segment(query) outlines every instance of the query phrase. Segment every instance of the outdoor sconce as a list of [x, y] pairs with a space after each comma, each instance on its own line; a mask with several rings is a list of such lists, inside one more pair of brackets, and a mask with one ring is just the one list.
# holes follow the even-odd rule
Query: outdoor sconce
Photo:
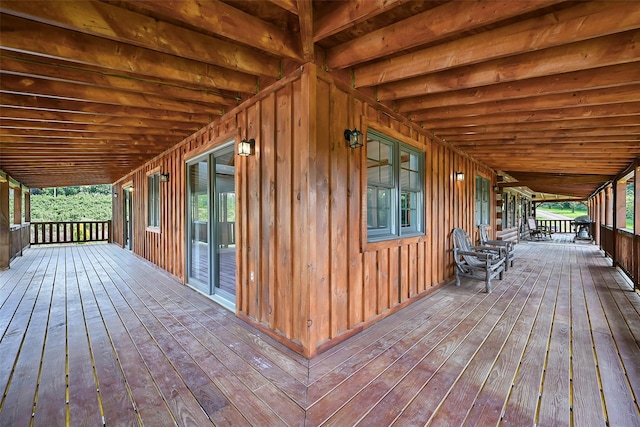
[[348, 143], [350, 148], [358, 148], [363, 146], [362, 133], [356, 128], [352, 129], [354, 130], [345, 129], [344, 134], [345, 139]]
[[455, 174], [456, 180], [461, 182], [465, 180], [465, 176], [463, 172], [456, 172]]
[[500, 187], [498, 186], [494, 186], [494, 192], [499, 193], [500, 191]]
[[244, 138], [238, 143], [237, 154], [240, 156], [249, 156], [253, 154], [255, 149], [255, 139], [251, 138], [252, 139], [247, 140]]
[[170, 174], [168, 173], [163, 173], [159, 175], [159, 181], [162, 182], [169, 182]]

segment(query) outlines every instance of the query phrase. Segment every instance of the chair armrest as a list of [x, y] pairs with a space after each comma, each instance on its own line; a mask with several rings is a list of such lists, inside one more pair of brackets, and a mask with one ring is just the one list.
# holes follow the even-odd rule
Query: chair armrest
[[477, 251], [486, 252], [501, 253], [501, 248], [494, 247], [488, 246], [471, 246], [470, 248]]
[[491, 245], [508, 247], [509, 248], [513, 246], [513, 242], [509, 241], [499, 240], [486, 240], [485, 243]]
[[[456, 250], [457, 255], [466, 255], [475, 257], [479, 259], [485, 260], [488, 259], [497, 259], [499, 258], [500, 252], [496, 252], [495, 250], [490, 252], [484, 252], [466, 251]], [[499, 248], [498, 251], [500, 251]]]

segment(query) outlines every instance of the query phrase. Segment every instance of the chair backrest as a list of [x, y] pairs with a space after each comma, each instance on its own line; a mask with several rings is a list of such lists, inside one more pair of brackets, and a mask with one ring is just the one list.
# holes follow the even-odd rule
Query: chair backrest
[[528, 226], [530, 230], [537, 230], [537, 224], [535, 218], [531, 217], [526, 218], [528, 222]]
[[481, 245], [485, 245], [488, 240], [491, 240], [489, 239], [488, 230], [491, 228], [487, 225], [481, 225], [483, 224], [479, 225], [478, 224], [478, 228], [480, 243]]
[[[473, 251], [471, 239], [464, 229], [458, 228], [454, 228], [452, 233], [453, 241], [455, 248], [461, 251], [471, 252]], [[472, 256], [463, 254], [462, 257], [465, 262], [470, 265], [477, 265], [482, 262], [480, 262], [477, 257]], [[456, 259], [456, 263], [459, 263], [459, 259]]]

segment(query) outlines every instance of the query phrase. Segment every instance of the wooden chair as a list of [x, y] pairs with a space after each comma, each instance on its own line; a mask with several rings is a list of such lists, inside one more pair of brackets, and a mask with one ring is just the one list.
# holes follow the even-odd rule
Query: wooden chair
[[502, 280], [505, 267], [506, 258], [503, 254], [503, 250], [499, 248], [483, 246], [473, 246], [469, 236], [466, 231], [460, 228], [454, 228], [452, 232], [454, 251], [454, 258], [456, 265], [456, 286], [460, 286], [460, 276], [468, 277], [486, 281], [485, 282], [486, 293], [491, 293], [491, 280], [497, 276]]
[[515, 246], [512, 241], [498, 240], [493, 240], [489, 239], [489, 231], [490, 227], [487, 225], [480, 225], [478, 226], [480, 245], [482, 246], [486, 246], [502, 248], [503, 254], [506, 258], [505, 267], [505, 272], [508, 271], [509, 267], [513, 267], [513, 264], [515, 256]]
[[533, 240], [534, 236], [538, 240], [540, 240], [547, 237], [551, 240], [551, 232], [549, 228], [544, 226], [538, 226], [536, 220], [532, 217], [527, 218], [527, 222], [529, 230], [530, 239]]

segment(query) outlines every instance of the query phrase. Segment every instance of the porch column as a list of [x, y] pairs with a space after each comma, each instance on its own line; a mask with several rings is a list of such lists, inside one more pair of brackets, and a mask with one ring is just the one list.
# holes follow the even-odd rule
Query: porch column
[[10, 243], [9, 198], [9, 185], [8, 178], [4, 178], [0, 174], [0, 271], [9, 268], [10, 258]]
[[615, 203], [615, 228], [626, 228], [626, 181], [616, 181], [615, 186], [615, 193], [614, 197]]
[[13, 224], [22, 224], [22, 201], [23, 195], [21, 187], [14, 189], [14, 205], [13, 220]]
[[30, 195], [30, 191], [28, 191], [24, 193], [25, 201], [25, 223], [30, 223], [31, 221], [31, 216]]
[[636, 162], [634, 178], [634, 235], [640, 235], [640, 158]]
[[605, 190], [606, 191], [605, 198], [606, 202], [605, 213], [605, 225], [613, 227], [613, 211], [614, 213], [613, 206], [614, 208], [613, 202], [612, 185], [608, 185]]

